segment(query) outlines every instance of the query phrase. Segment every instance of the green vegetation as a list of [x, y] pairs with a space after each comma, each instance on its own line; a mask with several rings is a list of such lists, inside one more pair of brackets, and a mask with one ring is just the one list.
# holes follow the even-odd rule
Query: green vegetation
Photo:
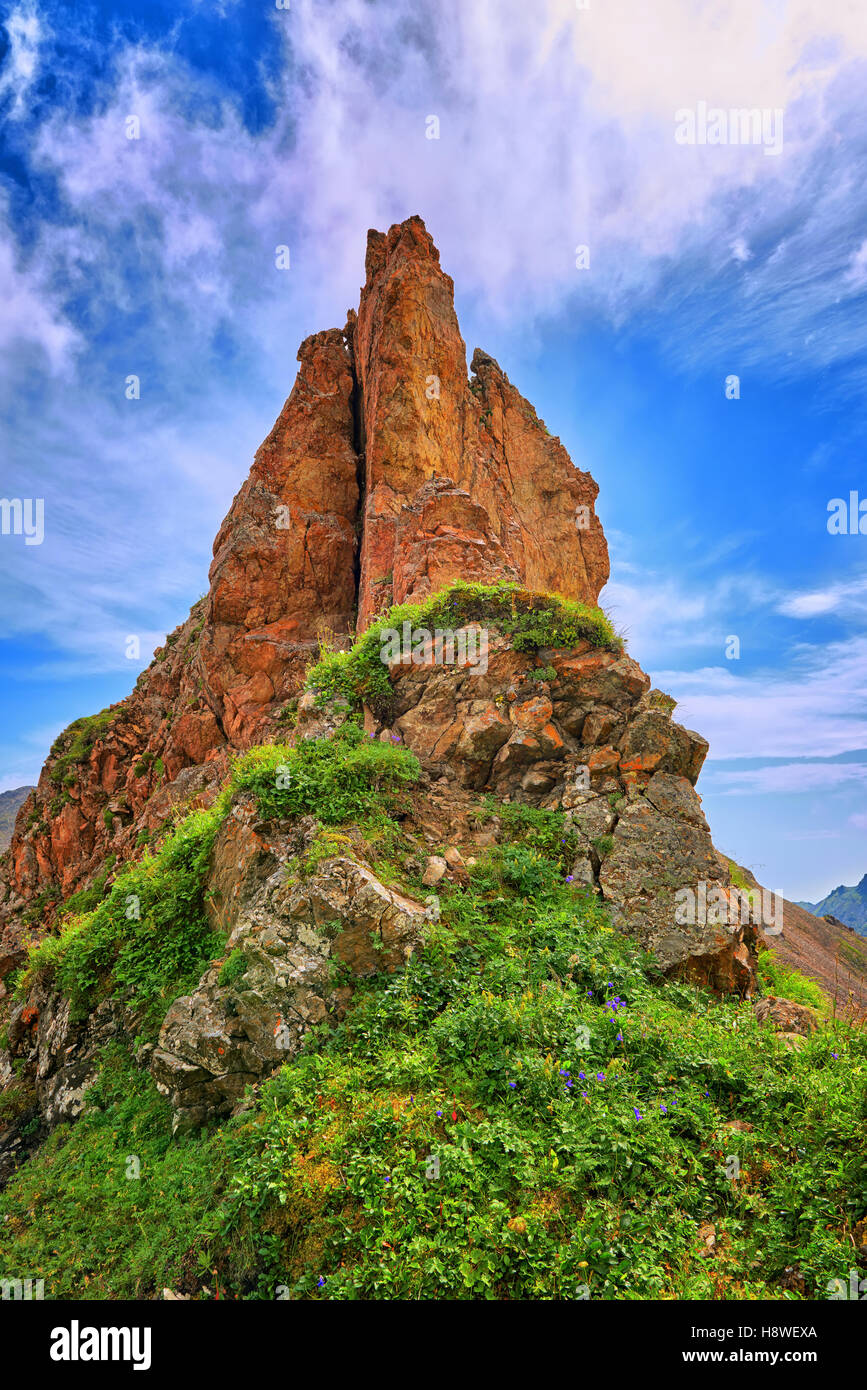
[[[468, 884], [441, 892], [442, 917], [405, 971], [360, 982], [343, 1023], [311, 1033], [307, 1050], [267, 1083], [249, 1109], [219, 1127], [171, 1141], [169, 1108], [122, 1048], [109, 1049], [83, 1119], [57, 1130], [0, 1195], [6, 1276], [43, 1277], [48, 1297], [148, 1297], [162, 1288], [271, 1300], [282, 1286], [292, 1298], [718, 1299], [799, 1297], [783, 1279], [795, 1267], [806, 1297], [825, 1297], [828, 1279], [849, 1276], [852, 1229], [867, 1207], [867, 1033], [841, 1022], [826, 1023], [795, 1052], [756, 1023], [750, 1003], [659, 980], [650, 960], [610, 926], [602, 907], [565, 883], [567, 826], [559, 813], [487, 802], [479, 819], [498, 815], [506, 840], [475, 864]], [[201, 867], [226, 798], [216, 808], [188, 817], [154, 859], [128, 869], [82, 930], [54, 946], [56, 978], [82, 1000], [103, 969], [129, 995], [164, 1004], [186, 970], [198, 971], [210, 942], [201, 933]], [[308, 751], [292, 769], [305, 773], [303, 805], [331, 815], [334, 787], [355, 806], [357, 793]], [[289, 750], [259, 749], [235, 766], [234, 786], [260, 791], [270, 805], [274, 768]], [[117, 916], [133, 883], [142, 898], [142, 923]], [[351, 763], [362, 744], [353, 736], [337, 741], [333, 760]], [[221, 979], [238, 978], [244, 957], [236, 950], [223, 963]], [[712, 1258], [697, 1235], [705, 1221], [716, 1227]], [[127, 1177], [130, 1155], [140, 1161], [140, 1178]]]
[[247, 962], [243, 952], [240, 948], [236, 947], [230, 953], [219, 972], [219, 985], [228, 986], [234, 983], [243, 976], [247, 968]]
[[195, 1288], [212, 1281], [210, 1246], [216, 1227], [217, 1194], [230, 1169], [223, 1136], [171, 1139], [171, 1108], [157, 1093], [148, 1073], [139, 1070], [122, 1048], [109, 1048], [104, 1055], [99, 1080], [89, 1094], [89, 1106], [75, 1125], [60, 1125], [0, 1198], [0, 1208], [9, 1218], [4, 1227], [4, 1265], [11, 1261], [46, 1279], [46, 1297], [82, 1300], [108, 1298], [131, 1299], [155, 1295], [168, 1283], [192, 1280]]
[[556, 670], [552, 665], [535, 669], [529, 672], [529, 679], [540, 682], [552, 682], [556, 680], [557, 676]]
[[53, 884], [48, 886], [32, 898], [29, 906], [22, 915], [22, 919], [25, 925], [30, 926], [40, 923], [46, 911], [61, 900], [61, 890], [59, 885]]
[[[126, 1046], [107, 1047], [81, 1119], [59, 1126], [0, 1193], [4, 1277], [44, 1278], [48, 1298], [148, 1298], [166, 1286], [201, 1297], [360, 1299], [732, 1299], [825, 1297], [830, 1278], [849, 1278], [855, 1225], [867, 1213], [867, 1031], [827, 1016], [820, 988], [763, 954], [759, 978], [773, 992], [818, 1007], [821, 1026], [795, 1051], [757, 1023], [750, 1003], [661, 978], [651, 958], [613, 928], [599, 902], [569, 882], [577, 838], [562, 813], [484, 798], [476, 824], [499, 823], [501, 842], [480, 856], [462, 885], [439, 886], [440, 916], [405, 969], [357, 982], [344, 1020], [313, 1029], [303, 1052], [268, 1081], [233, 1119], [173, 1140], [170, 1107]], [[254, 797], [262, 817], [316, 816], [320, 829], [290, 873], [308, 873], [319, 859], [352, 850], [362, 834], [375, 845], [383, 878], [400, 884], [409, 835], [397, 827], [420, 769], [400, 745], [370, 740], [351, 719], [331, 737], [255, 748], [236, 761], [227, 787], [208, 811], [195, 811], [105, 888], [114, 865], [67, 903], [61, 932], [33, 948], [15, 989], [20, 998], [38, 976], [68, 994], [78, 1019], [109, 996], [140, 1012], [142, 1039], [151, 1039], [170, 1002], [226, 951], [204, 908], [208, 865], [216, 835], [237, 795]], [[21, 1080], [6, 1092], [0, 1120], [28, 1121], [34, 1094]], [[238, 947], [222, 960], [220, 984], [237, 983], [247, 966]], [[698, 1233], [708, 1221], [716, 1233], [712, 1255]]]
[[755, 887], [755, 884], [750, 884], [743, 869], [734, 861], [728, 859], [732, 886], [738, 889], [748, 891]]
[[58, 784], [75, 780], [74, 766], [86, 762], [95, 743], [102, 736], [119, 712], [119, 708], [110, 708], [92, 716], [85, 716], [74, 721], [60, 734], [51, 747], [50, 754], [56, 760], [51, 772], [51, 780]]
[[308, 673], [308, 687], [316, 692], [320, 702], [341, 695], [356, 708], [364, 701], [380, 715], [387, 714], [392, 694], [387, 667], [380, 656], [387, 631], [401, 631], [405, 621], [414, 629], [456, 630], [472, 622], [487, 624], [508, 635], [515, 649], [529, 653], [548, 648], [575, 646], [582, 641], [619, 653], [623, 647], [604, 612], [555, 595], [530, 593], [516, 584], [504, 583], [489, 586], [458, 581], [419, 604], [396, 605], [375, 621], [348, 652], [327, 651]]
[[826, 1014], [831, 1008], [830, 1001], [818, 983], [798, 971], [784, 966], [778, 959], [773, 951], [760, 952], [758, 963], [758, 973], [760, 982], [764, 991], [814, 1008]]
[[315, 812], [323, 823], [331, 825], [400, 809], [400, 789], [416, 782], [421, 770], [417, 759], [407, 749], [368, 738], [356, 724], [348, 720], [329, 738], [299, 740], [293, 747], [284, 744], [264, 745], [251, 750], [235, 763], [230, 784], [231, 792], [250, 791], [255, 794], [260, 812], [265, 818]]
[[[381, 818], [400, 810], [400, 791], [419, 777], [418, 760], [405, 749], [368, 740], [355, 724], [347, 723], [330, 739], [300, 740], [295, 747], [268, 745], [255, 748], [236, 761], [228, 787], [209, 810], [193, 812], [153, 853], [146, 850], [141, 860], [125, 865], [104, 897], [106, 880], [116, 861], [111, 855], [92, 884], [66, 901], [60, 935], [47, 937], [31, 951], [27, 969], [17, 984], [17, 997], [24, 997], [37, 973], [49, 978], [71, 1001], [75, 1018], [84, 1018], [100, 999], [114, 996], [143, 1011], [153, 1028], [172, 999], [196, 983], [209, 959], [219, 954], [223, 939], [207, 921], [204, 899], [208, 862], [214, 838], [228, 811], [233, 794], [252, 791], [263, 816], [281, 818], [316, 810], [324, 824], [337, 824], [348, 819]], [[40, 916], [53, 897], [49, 889], [33, 904]]]
[[475, 821], [481, 827], [496, 818], [508, 840], [519, 843], [523, 848], [537, 851], [557, 865], [565, 875], [567, 866], [572, 863], [579, 846], [579, 836], [561, 812], [515, 803], [499, 803], [490, 795], [485, 795]]
[[116, 862], [117, 856], [111, 853], [105, 860], [99, 873], [94, 879], [92, 884], [71, 895], [63, 904], [60, 911], [63, 916], [75, 916], [93, 911], [104, 896], [106, 882]]
[[224, 803], [207, 811], [195, 811], [164, 841], [155, 857], [147, 852], [139, 862], [127, 864], [115, 880], [107, 897], [82, 916], [67, 917], [58, 936], [47, 937], [30, 953], [27, 971], [17, 985], [17, 995], [22, 998], [37, 974], [48, 976], [71, 1001], [75, 1018], [83, 1018], [103, 997], [124, 999], [133, 1009], [143, 1009], [152, 1025], [159, 1020], [172, 999], [196, 983], [209, 959], [220, 952], [223, 938], [210, 927], [205, 913], [204, 892], [208, 860], [216, 830], [225, 813]]

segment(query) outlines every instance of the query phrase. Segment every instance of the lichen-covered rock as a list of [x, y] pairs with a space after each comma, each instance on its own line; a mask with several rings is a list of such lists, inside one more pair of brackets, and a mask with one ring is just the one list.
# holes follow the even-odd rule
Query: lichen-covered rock
[[401, 662], [390, 670], [397, 712], [394, 727], [431, 777], [445, 776], [474, 791], [567, 811], [580, 840], [572, 878], [599, 890], [617, 925], [654, 953], [662, 969], [721, 990], [753, 991], [760, 923], [677, 922], [677, 893], [684, 889], [697, 892], [700, 883], [728, 892], [731, 882], [729, 863], [715, 850], [694, 784], [707, 751], [706, 741], [672, 721], [673, 700], [650, 688], [649, 679], [630, 658], [604, 650], [544, 651], [532, 656], [518, 653], [494, 630], [489, 633], [487, 669]]
[[264, 839], [253, 825], [251, 812], [228, 820], [214, 849], [211, 879], [222, 926], [230, 931], [228, 946], [236, 965], [231, 979], [226, 979], [220, 964], [209, 968], [192, 994], [177, 999], [167, 1011], [150, 1064], [154, 1080], [175, 1108], [175, 1129], [196, 1126], [212, 1115], [227, 1113], [251, 1085], [296, 1054], [310, 1028], [330, 1017], [341, 1018], [352, 992], [351, 985], [335, 985], [334, 966], [342, 966], [348, 981], [403, 965], [419, 941], [430, 912], [427, 907], [383, 885], [368, 867], [342, 855], [321, 862], [313, 875], [299, 879], [286, 869], [294, 845], [288, 838]]
[[662, 969], [722, 991], [751, 993], [754, 983], [755, 951], [759, 933], [751, 922], [733, 927], [710, 920], [679, 922], [677, 893], [684, 889], [699, 891], [698, 884], [727, 889], [730, 882], [728, 863], [715, 849], [697, 795], [686, 778], [658, 771], [652, 776], [643, 795], [632, 798], [618, 816], [612, 833], [610, 850], [601, 863], [599, 883], [615, 924], [652, 952]]
[[756, 1001], [752, 1008], [759, 1024], [772, 1027], [778, 1033], [807, 1037], [818, 1027], [817, 1012], [811, 1007], [772, 995], [768, 995]]

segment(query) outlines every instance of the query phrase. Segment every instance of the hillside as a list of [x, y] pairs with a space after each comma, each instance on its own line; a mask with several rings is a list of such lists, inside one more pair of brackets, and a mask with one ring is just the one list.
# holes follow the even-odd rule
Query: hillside
[[0, 853], [7, 848], [11, 840], [17, 814], [20, 807], [34, 788], [30, 786], [23, 786], [0, 793]]
[[862, 936], [867, 936], [867, 873], [855, 887], [838, 886], [817, 904], [800, 903], [799, 906], [819, 917], [832, 916], [838, 919]]
[[490, 357], [476, 349], [469, 378], [449, 280], [418, 217], [368, 238], [365, 289], [345, 325], [305, 340], [295, 386], [216, 537], [208, 590], [121, 703], [74, 722], [56, 741], [3, 861], [0, 889], [0, 1262], [7, 1278], [44, 1278], [47, 1298], [620, 1299], [822, 1298], [867, 1243], [865, 957], [855, 937], [774, 898], [716, 848], [695, 786], [709, 746], [634, 661], [597, 600], [608, 575], [607, 545], [594, 509], [597, 491]]

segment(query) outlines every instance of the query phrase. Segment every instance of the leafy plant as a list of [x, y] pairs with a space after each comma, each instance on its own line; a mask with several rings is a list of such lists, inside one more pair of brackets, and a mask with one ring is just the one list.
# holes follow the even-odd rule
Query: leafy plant
[[313, 811], [323, 823], [332, 825], [398, 807], [400, 789], [413, 784], [420, 774], [420, 765], [414, 755], [404, 748], [369, 739], [355, 723], [346, 722], [329, 738], [299, 740], [294, 746], [280, 744], [259, 746], [241, 757], [234, 766], [230, 783], [231, 792], [253, 791], [262, 817], [278, 818]]

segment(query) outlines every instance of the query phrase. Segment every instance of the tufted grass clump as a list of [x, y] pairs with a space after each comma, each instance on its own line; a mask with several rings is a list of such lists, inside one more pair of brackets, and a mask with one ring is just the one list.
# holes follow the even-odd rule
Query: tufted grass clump
[[758, 958], [758, 976], [765, 991], [803, 1005], [811, 1007], [824, 1014], [829, 1012], [831, 1005], [828, 997], [817, 982], [807, 977], [799, 971], [786, 967], [773, 951], [762, 951]]
[[248, 967], [248, 962], [241, 948], [236, 946], [230, 953], [221, 967], [218, 978], [220, 986], [225, 987], [232, 985], [244, 975]]

